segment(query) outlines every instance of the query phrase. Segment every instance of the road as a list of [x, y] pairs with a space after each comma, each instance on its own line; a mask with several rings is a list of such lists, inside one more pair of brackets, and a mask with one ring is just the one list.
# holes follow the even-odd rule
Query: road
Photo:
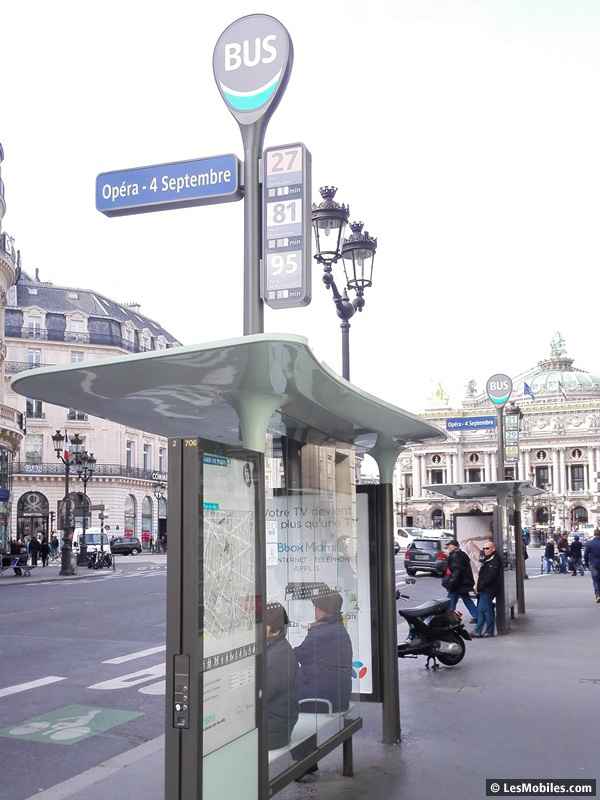
[[1, 764], [0, 799], [21, 800], [161, 734], [164, 729], [164, 666], [166, 565], [143, 560], [120, 558], [117, 572], [82, 580], [0, 587], [0, 740]]

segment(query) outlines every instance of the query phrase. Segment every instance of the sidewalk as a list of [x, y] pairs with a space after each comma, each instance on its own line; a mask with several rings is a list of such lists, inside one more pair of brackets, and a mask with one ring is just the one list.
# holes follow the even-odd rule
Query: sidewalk
[[[428, 673], [423, 667], [423, 660], [400, 662], [400, 688], [403, 741], [399, 747], [379, 744], [381, 717], [379, 707], [363, 704], [364, 729], [355, 740], [355, 778], [341, 778], [341, 754], [338, 750], [321, 762], [318, 776], [288, 787], [277, 796], [283, 800], [386, 800], [429, 800], [436, 797], [459, 797], [474, 800], [485, 797], [484, 777], [545, 777], [582, 778], [599, 776], [597, 723], [600, 698], [600, 605], [595, 605], [590, 578], [553, 575], [527, 582], [528, 615], [514, 622], [510, 636], [472, 641], [462, 666]], [[163, 800], [163, 741], [161, 736], [57, 786], [35, 795], [36, 800], [123, 800], [133, 796], [151, 800]]]
[[[84, 566], [76, 567], [76, 576], [62, 576], [58, 574], [60, 567], [60, 561], [51, 562], [46, 568], [39, 565], [32, 569], [30, 577], [16, 576], [12, 568], [6, 569], [0, 576], [0, 586], [22, 586], [27, 584], [52, 582], [105, 577], [113, 572], [113, 569], [91, 570]], [[116, 570], [125, 565], [158, 564], [166, 564], [166, 554], [157, 554], [143, 553], [137, 556], [114, 556]]]

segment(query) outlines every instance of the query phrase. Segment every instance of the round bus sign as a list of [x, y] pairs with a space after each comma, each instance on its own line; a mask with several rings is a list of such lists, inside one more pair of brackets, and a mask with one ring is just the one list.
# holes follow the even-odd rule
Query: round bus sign
[[497, 407], [502, 407], [507, 403], [511, 395], [513, 387], [512, 379], [508, 375], [499, 373], [493, 375], [487, 380], [486, 389], [488, 397], [493, 404]]
[[213, 67], [216, 83], [223, 98], [230, 111], [240, 124], [249, 125], [264, 117], [272, 114], [285, 90], [293, 62], [293, 48], [291, 38], [285, 27], [274, 17], [262, 14], [254, 14], [235, 20], [220, 36], [215, 47], [213, 57]]

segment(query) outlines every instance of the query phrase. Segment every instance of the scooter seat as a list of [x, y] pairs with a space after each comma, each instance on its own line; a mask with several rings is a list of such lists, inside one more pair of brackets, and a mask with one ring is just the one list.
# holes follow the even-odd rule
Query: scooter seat
[[445, 612], [449, 606], [449, 600], [433, 600], [412, 608], [405, 608], [399, 609], [399, 615], [407, 619], [411, 619], [429, 616]]

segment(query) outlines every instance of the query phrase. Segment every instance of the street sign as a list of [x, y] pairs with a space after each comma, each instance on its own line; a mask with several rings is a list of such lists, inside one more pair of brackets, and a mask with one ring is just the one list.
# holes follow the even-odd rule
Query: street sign
[[303, 306], [310, 303], [312, 266], [311, 249], [311, 154], [302, 143], [269, 148], [263, 152], [263, 245], [261, 279], [261, 297], [273, 309]]
[[274, 17], [262, 14], [253, 14], [237, 20], [227, 27], [216, 43], [213, 55], [213, 70], [218, 89], [228, 108], [240, 125], [250, 125], [265, 117], [270, 117], [278, 104], [286, 88], [293, 62], [293, 48], [291, 39], [285, 27]]
[[495, 416], [479, 416], [475, 417], [447, 418], [446, 423], [446, 427], [448, 431], [463, 430], [468, 430], [472, 431], [481, 430], [487, 430], [496, 428], [497, 421]]
[[105, 507], [104, 503], [99, 505], [91, 505], [90, 507], [90, 511], [101, 511], [101, 512], [105, 511]]
[[498, 408], [502, 408], [508, 401], [511, 395], [513, 387], [512, 380], [508, 375], [498, 373], [491, 376], [486, 383], [486, 390], [489, 400]]
[[118, 170], [99, 174], [96, 180], [96, 209], [107, 216], [115, 216], [218, 203], [237, 201], [242, 198], [241, 163], [235, 155], [228, 154], [212, 157]]

